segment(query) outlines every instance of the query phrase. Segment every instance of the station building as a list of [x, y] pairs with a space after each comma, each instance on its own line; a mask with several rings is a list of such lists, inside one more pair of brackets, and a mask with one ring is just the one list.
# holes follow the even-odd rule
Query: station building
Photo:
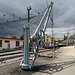
[[52, 37], [47, 35], [46, 33], [45, 35], [45, 46], [52, 46], [53, 44], [53, 38]]
[[10, 49], [20, 47], [24, 46], [23, 45], [23, 40], [22, 40], [14, 35], [8, 35], [4, 37], [0, 37], [0, 50], [6, 49]]

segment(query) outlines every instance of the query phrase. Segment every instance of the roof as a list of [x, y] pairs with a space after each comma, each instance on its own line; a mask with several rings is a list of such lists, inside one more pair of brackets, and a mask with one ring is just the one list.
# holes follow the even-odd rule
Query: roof
[[8, 35], [4, 37], [6, 38], [10, 38], [19, 39], [17, 36], [13, 35]]
[[71, 36], [70, 35], [69, 39], [75, 39], [75, 34]]
[[49, 37], [53, 39], [54, 38], [50, 36], [46, 34], [44, 34], [48, 37]]
[[23, 40], [14, 35], [8, 35], [4, 37], [0, 37], [0, 39], [12, 40], [18, 40], [23, 41]]

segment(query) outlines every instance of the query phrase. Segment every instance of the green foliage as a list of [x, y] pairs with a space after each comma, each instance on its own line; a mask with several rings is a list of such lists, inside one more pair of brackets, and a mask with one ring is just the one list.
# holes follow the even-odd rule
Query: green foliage
[[21, 34], [20, 39], [24, 40], [24, 35], [22, 35]]
[[68, 37], [69, 36], [65, 36], [64, 34], [64, 39], [65, 41]]
[[63, 42], [61, 41], [63, 40], [58, 40], [59, 43]]
[[40, 57], [40, 54], [38, 52], [37, 57]]

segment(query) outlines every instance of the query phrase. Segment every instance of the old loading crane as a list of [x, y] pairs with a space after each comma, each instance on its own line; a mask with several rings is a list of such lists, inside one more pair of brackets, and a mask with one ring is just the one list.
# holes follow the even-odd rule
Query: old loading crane
[[[45, 33], [49, 18], [50, 18], [52, 23], [53, 23], [53, 18], [51, 17], [51, 13], [53, 5], [53, 2], [51, 2], [47, 7], [41, 20], [39, 23], [39, 24], [33, 35], [34, 36], [29, 37], [29, 29], [31, 25], [32, 27], [32, 24], [30, 23], [26, 25], [23, 27], [24, 31], [24, 57], [21, 62], [20, 65], [21, 68], [24, 69], [31, 69], [33, 66], [38, 53], [40, 47], [42, 47], [44, 43], [44, 39], [43, 38], [45, 37]], [[35, 43], [32, 45], [30, 44]]]

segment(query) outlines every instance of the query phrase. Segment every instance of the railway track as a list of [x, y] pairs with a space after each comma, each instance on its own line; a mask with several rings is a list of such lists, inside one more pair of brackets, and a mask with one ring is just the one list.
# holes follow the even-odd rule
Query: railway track
[[[16, 58], [23, 57], [23, 50], [11, 50], [13, 51], [8, 50], [6, 51], [0, 51], [0, 62], [1, 62], [5, 60], [15, 59]], [[41, 49], [43, 50], [39, 50], [39, 53], [50, 51], [53, 49]]]
[[23, 50], [16, 50], [18, 51], [13, 51], [1, 52], [0, 55], [0, 62], [5, 61], [3, 60], [8, 60], [20, 57], [24, 56], [23, 55]]

